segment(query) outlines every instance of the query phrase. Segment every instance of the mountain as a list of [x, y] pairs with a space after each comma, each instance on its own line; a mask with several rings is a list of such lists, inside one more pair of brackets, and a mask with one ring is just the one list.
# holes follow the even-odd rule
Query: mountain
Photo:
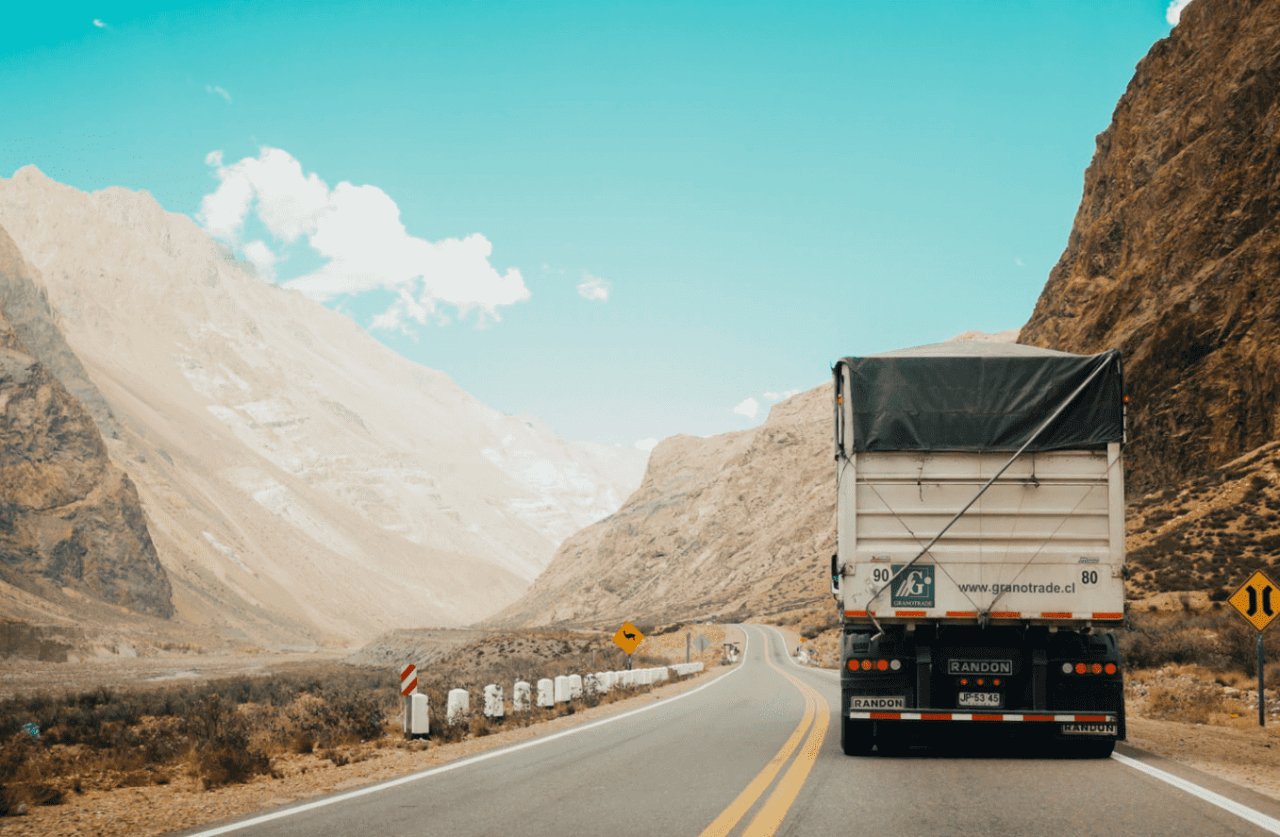
[[[87, 596], [139, 613], [168, 618], [174, 611], [170, 584], [148, 532], [138, 495], [129, 477], [110, 460], [98, 427], [83, 404], [86, 399], [106, 408], [53, 323], [52, 313], [34, 281], [34, 273], [4, 230], [0, 229], [0, 460], [0, 601], [9, 620], [27, 614], [23, 604], [33, 595], [74, 607], [77, 596]], [[62, 384], [63, 376], [84, 395], [79, 400]]]
[[610, 627], [621, 617], [647, 623], [786, 610], [823, 600], [828, 583], [824, 569], [834, 548], [834, 495], [829, 386], [820, 386], [775, 405], [764, 423], [757, 428], [706, 438], [679, 436], [664, 440], [652, 451], [643, 483], [616, 513], [568, 539], [530, 591], [494, 619], [497, 625], [585, 624]]
[[1136, 595], [1176, 591], [1209, 591], [1212, 598], [1226, 598], [1255, 568], [1276, 568], [1280, 533], [1280, 299], [1275, 284], [1280, 265], [1280, 4], [1258, 0], [1197, 0], [1187, 7], [1178, 26], [1143, 59], [1098, 144], [1068, 243], [1022, 333], [1023, 342], [1086, 353], [1116, 346], [1124, 352], [1131, 440], [1126, 452], [1130, 505], [1130, 591]]
[[1280, 415], [1280, 298], [1275, 285], [1280, 263], [1280, 5], [1269, 0], [1197, 0], [1186, 8], [1179, 24], [1140, 61], [1085, 174], [1083, 196], [1067, 244], [1020, 338], [1026, 344], [1087, 353], [1118, 347], [1124, 354], [1132, 434], [1127, 453], [1130, 487], [1140, 492], [1162, 490], [1208, 472], [1277, 438]]
[[637, 451], [564, 442], [535, 421], [503, 415], [473, 399], [444, 374], [413, 363], [383, 346], [348, 318], [293, 292], [260, 280], [185, 216], [166, 212], [149, 195], [112, 187], [89, 195], [60, 185], [28, 166], [0, 184], [0, 222], [38, 274], [39, 286], [85, 375], [68, 361], [56, 369], [82, 398], [105, 438], [108, 454], [135, 482], [158, 555], [171, 580], [177, 620], [216, 636], [276, 647], [363, 638], [388, 628], [470, 623], [516, 598], [542, 569], [563, 537], [612, 511], [638, 481], [644, 457]]
[[[1172, 591], [1205, 591], [1221, 599], [1255, 567], [1276, 567], [1280, 546], [1280, 297], [1275, 284], [1280, 265], [1280, 5], [1274, 0], [1194, 0], [1178, 25], [1140, 62], [1085, 175], [1083, 197], [1064, 251], [1018, 341], [1082, 354], [1121, 348], [1130, 403], [1126, 472], [1132, 597]], [[656, 621], [823, 607], [826, 562], [835, 533], [828, 390], [822, 387], [777, 405], [762, 428], [712, 439], [669, 439], [654, 449], [643, 485], [617, 513], [569, 539], [528, 594], [496, 617], [500, 624], [578, 622], [609, 625], [624, 617]]]

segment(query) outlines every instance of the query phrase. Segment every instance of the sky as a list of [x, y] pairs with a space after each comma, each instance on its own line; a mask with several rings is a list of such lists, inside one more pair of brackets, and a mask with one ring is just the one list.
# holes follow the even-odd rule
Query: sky
[[168, 210], [190, 215], [267, 280], [296, 289], [350, 316], [396, 352], [449, 374], [474, 396], [505, 413], [539, 417], [566, 438], [644, 447], [676, 433], [706, 435], [754, 426], [780, 397], [824, 383], [836, 358], [945, 340], [966, 331], [1016, 329], [1026, 321], [1070, 231], [1094, 145], [1142, 56], [1173, 27], [1186, 0], [675, 2], [175, 2], [70, 2], [9, 8], [0, 34], [0, 177], [31, 163], [55, 179], [87, 191], [114, 185], [149, 191]]

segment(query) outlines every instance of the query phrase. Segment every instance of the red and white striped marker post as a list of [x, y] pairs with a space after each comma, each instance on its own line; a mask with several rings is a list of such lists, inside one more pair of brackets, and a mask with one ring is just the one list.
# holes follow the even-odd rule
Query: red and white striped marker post
[[407, 737], [412, 738], [426, 737], [429, 733], [429, 713], [428, 696], [417, 691], [419, 681], [416, 668], [413, 664], [408, 664], [400, 671], [400, 691], [403, 698], [404, 708], [403, 728]]
[[400, 691], [402, 695], [407, 698], [416, 690], [418, 683], [416, 668], [413, 664], [409, 664], [404, 667], [400, 674]]

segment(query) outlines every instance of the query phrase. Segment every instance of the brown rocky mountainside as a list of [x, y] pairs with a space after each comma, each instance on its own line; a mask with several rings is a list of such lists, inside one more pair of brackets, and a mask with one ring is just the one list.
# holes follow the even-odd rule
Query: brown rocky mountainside
[[[1280, 299], [1275, 283], [1280, 270], [1280, 6], [1272, 0], [1198, 0], [1187, 7], [1180, 24], [1141, 61], [1087, 172], [1081, 205], [1066, 248], [1019, 340], [1024, 343], [1086, 354], [1117, 347], [1124, 353], [1131, 443], [1126, 452], [1133, 596], [1190, 589], [1221, 599], [1255, 567], [1274, 564], [1280, 551]], [[825, 560], [834, 536], [828, 393], [825, 386], [778, 405], [763, 428], [704, 440], [674, 438], [656, 448], [644, 484], [619, 513], [570, 539], [526, 597], [501, 615], [504, 621], [606, 623], [624, 616], [655, 621], [748, 611], [759, 615], [807, 600], [822, 608]]]
[[[58, 332], [46, 303], [31, 279], [32, 272], [5, 231], [0, 229], [0, 408], [0, 584], [0, 600], [11, 604], [26, 599], [18, 590], [74, 608], [77, 594], [142, 613], [165, 617], [173, 614], [171, 587], [152, 542], [135, 487], [127, 475], [110, 461], [96, 423], [81, 401], [69, 393], [53, 370], [58, 369], [93, 395], [92, 386]], [[99, 395], [98, 404], [106, 421], [110, 418]], [[5, 606], [6, 615], [16, 615], [14, 606]]]
[[653, 450], [644, 482], [617, 513], [569, 538], [526, 596], [493, 620], [503, 625], [589, 624], [607, 627], [620, 616], [645, 623], [782, 611], [824, 600], [827, 586], [823, 568], [834, 548], [834, 496], [830, 433], [830, 388], [823, 385], [775, 406], [762, 427], [710, 438], [672, 437]]
[[1085, 353], [1116, 347], [1124, 353], [1130, 407], [1129, 485], [1138, 492], [1163, 490], [1208, 472], [1275, 439], [1280, 412], [1280, 231], [1280, 4], [1270, 0], [1197, 0], [1188, 6], [1179, 25], [1140, 62], [1085, 175], [1083, 198], [1065, 250], [1020, 338], [1023, 343]]

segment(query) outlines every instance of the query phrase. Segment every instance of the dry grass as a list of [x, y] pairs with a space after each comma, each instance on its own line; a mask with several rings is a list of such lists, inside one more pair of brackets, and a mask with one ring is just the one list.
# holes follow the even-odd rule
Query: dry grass
[[[98, 689], [87, 692], [29, 696], [0, 701], [0, 816], [16, 814], [37, 805], [54, 805], [85, 791], [168, 783], [178, 775], [196, 777], [205, 789], [245, 782], [263, 774], [275, 776], [272, 759], [283, 755], [314, 753], [340, 766], [367, 756], [363, 741], [383, 746], [399, 744], [400, 699], [393, 670], [328, 663], [320, 667], [294, 667], [258, 677], [237, 677], [178, 686]], [[624, 658], [605, 636], [560, 631], [536, 635], [499, 635], [459, 647], [420, 672], [420, 688], [429, 698], [431, 739], [443, 742], [486, 736], [500, 729], [530, 725], [628, 697], [648, 688], [615, 688], [605, 695], [590, 691], [571, 703], [489, 719], [483, 716], [480, 695], [485, 684], [497, 681], [509, 689], [517, 678], [535, 683], [541, 677], [620, 668]], [[460, 687], [472, 691], [472, 711], [462, 724], [448, 725], [444, 718], [447, 690]], [[636, 667], [665, 664], [666, 660], [637, 654]], [[29, 722], [39, 726], [39, 739], [30, 737], [21, 727]]]

